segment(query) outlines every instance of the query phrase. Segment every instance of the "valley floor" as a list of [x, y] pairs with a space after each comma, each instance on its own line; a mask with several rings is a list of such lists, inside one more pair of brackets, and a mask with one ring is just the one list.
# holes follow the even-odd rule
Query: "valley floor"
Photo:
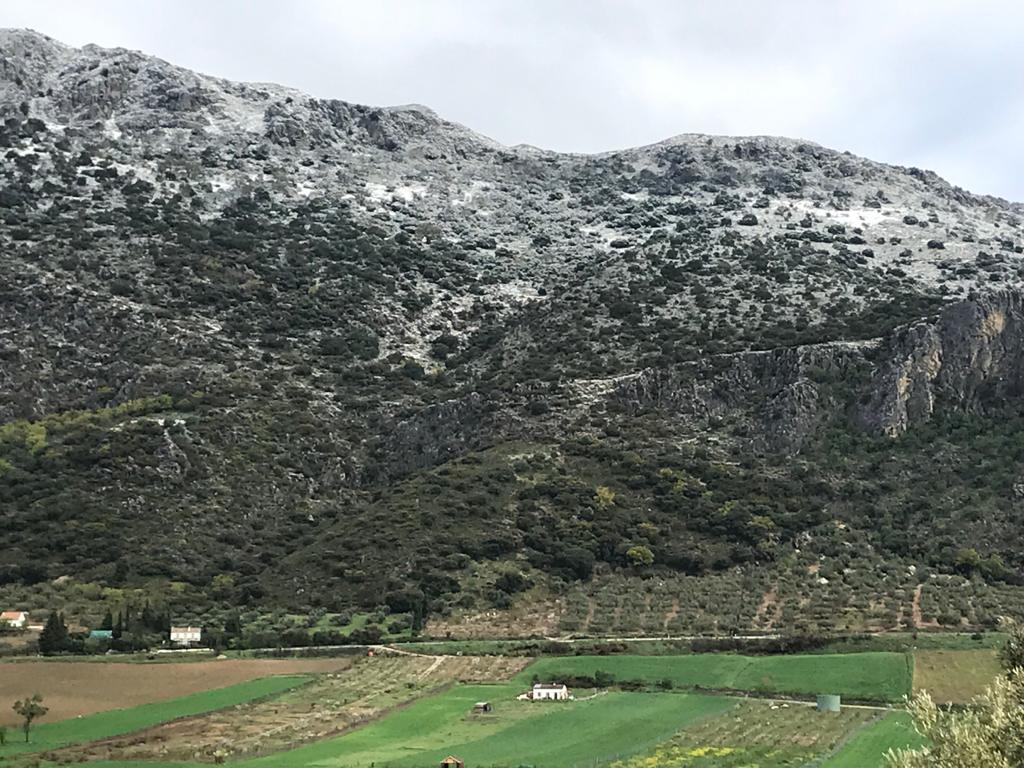
[[[902, 696], [936, 678], [931, 669], [940, 662], [952, 670], [945, 686], [950, 695], [964, 697], [981, 685], [992, 651], [976, 649], [967, 651], [887, 652], [769, 656], [722, 654], [511, 657], [413, 653], [321, 659], [307, 676], [274, 675], [219, 689], [217, 668], [232, 668], [232, 661], [214, 660], [188, 664], [207, 673], [211, 689], [148, 704], [48, 722], [34, 729], [31, 744], [9, 743], [0, 749], [0, 756], [11, 766], [86, 763], [101, 768], [162, 768], [226, 762], [248, 768], [410, 768], [436, 764], [452, 753], [474, 768], [529, 765], [538, 768], [565, 768], [606, 765], [612, 768], [780, 768], [813, 764], [828, 768], [881, 766], [884, 751], [918, 742], [899, 703]], [[124, 668], [135, 671], [135, 683], [140, 685], [155, 668], [171, 669], [176, 665], [26, 661], [11, 665], [48, 675], [69, 666], [111, 671], [127, 691], [134, 683]], [[530, 702], [516, 698], [539, 679], [567, 681], [575, 698], [565, 702]], [[817, 712], [812, 701], [815, 693], [842, 693], [845, 703], [840, 713]], [[475, 711], [475, 703], [490, 702], [490, 711]]]

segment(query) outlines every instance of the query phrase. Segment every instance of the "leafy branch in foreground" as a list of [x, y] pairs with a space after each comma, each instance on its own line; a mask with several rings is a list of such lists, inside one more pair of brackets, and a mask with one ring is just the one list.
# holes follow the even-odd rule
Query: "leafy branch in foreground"
[[969, 766], [985, 766], [989, 768], [1018, 768], [1024, 764], [1024, 669], [1022, 655], [1024, 648], [1024, 627], [1017, 626], [1012, 629], [1010, 638], [1000, 656], [1006, 671], [997, 677], [985, 693], [974, 701], [969, 709], [959, 712], [938, 707], [926, 691], [909, 700], [908, 707], [918, 732], [929, 742], [929, 746], [890, 752], [886, 759], [888, 768], [965, 768]]

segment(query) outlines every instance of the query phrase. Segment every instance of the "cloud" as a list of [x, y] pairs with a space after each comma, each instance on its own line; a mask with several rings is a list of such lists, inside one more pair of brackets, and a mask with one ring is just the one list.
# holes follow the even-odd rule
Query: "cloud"
[[321, 96], [378, 104], [418, 102], [501, 141], [575, 151], [598, 151], [653, 142], [683, 132], [790, 135], [888, 162], [930, 168], [971, 190], [1024, 200], [1024, 145], [1018, 138], [1024, 131], [1024, 53], [1016, 38], [1024, 25], [1024, 5], [1008, 0], [782, 0], [765, 4], [746, 0], [377, 0], [373, 2], [315, 0], [294, 4], [255, 0], [152, 0], [146, 4], [121, 0], [35, 0], [0, 6], [0, 25], [32, 27], [72, 44], [95, 43], [138, 48], [187, 67], [234, 79], [278, 81]]

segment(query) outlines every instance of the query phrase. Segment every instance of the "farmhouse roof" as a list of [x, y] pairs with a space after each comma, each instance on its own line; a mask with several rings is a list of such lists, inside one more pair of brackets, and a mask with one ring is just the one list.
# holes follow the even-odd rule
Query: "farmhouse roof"
[[10, 610], [6, 611], [0, 612], [0, 620], [20, 620], [26, 617], [28, 613], [21, 611], [17, 611]]
[[201, 631], [202, 628], [198, 626], [186, 626], [171, 626], [170, 631], [173, 632], [190, 632]]
[[560, 690], [566, 687], [564, 684], [556, 684], [552, 683], [548, 684], [542, 683], [538, 683], [533, 686], [533, 690]]

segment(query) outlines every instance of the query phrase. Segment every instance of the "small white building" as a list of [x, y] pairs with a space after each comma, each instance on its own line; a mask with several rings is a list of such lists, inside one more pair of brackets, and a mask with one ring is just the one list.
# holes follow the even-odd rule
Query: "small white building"
[[21, 611], [4, 611], [0, 613], [0, 626], [5, 625], [12, 628], [19, 629], [25, 628], [28, 618], [28, 613]]
[[182, 626], [172, 626], [170, 629], [170, 640], [172, 644], [187, 646], [198, 644], [201, 642], [202, 632], [202, 627]]
[[550, 684], [538, 683], [533, 686], [530, 696], [531, 700], [568, 700], [570, 696], [568, 688], [563, 684]]

